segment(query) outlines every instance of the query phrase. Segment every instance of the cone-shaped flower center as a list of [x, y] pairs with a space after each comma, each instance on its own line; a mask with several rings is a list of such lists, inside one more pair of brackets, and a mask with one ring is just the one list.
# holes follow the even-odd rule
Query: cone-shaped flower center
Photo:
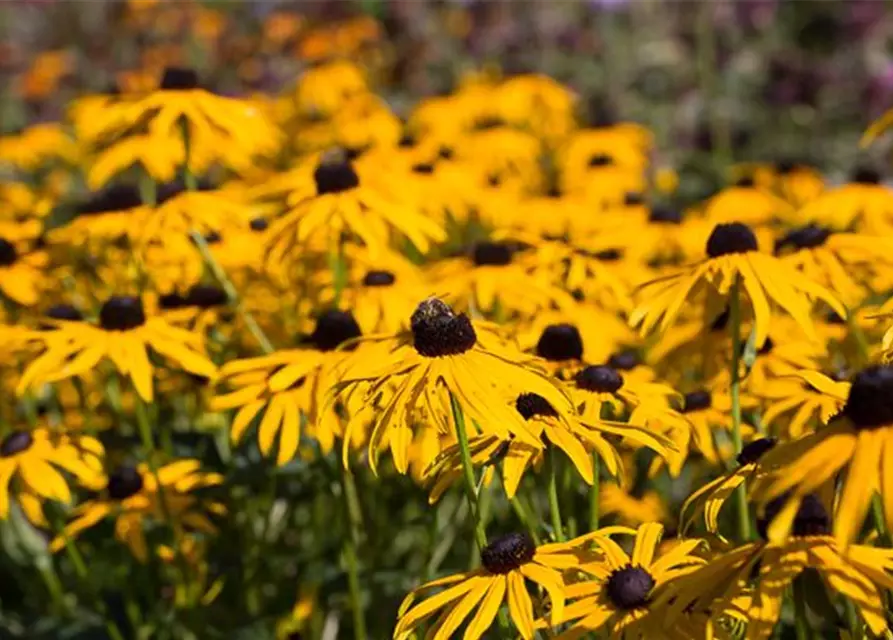
[[831, 235], [831, 230], [814, 224], [810, 224], [805, 226], [792, 230], [776, 241], [774, 249], [776, 254], [789, 247], [796, 250], [806, 249], [818, 247], [823, 245]]
[[133, 296], [112, 296], [102, 306], [99, 313], [99, 323], [101, 328], [108, 331], [127, 331], [143, 325], [146, 320], [145, 314], [141, 300]]
[[30, 432], [24, 431], [12, 431], [0, 444], [0, 456], [5, 457], [9, 457], [21, 453], [30, 448], [33, 443], [33, 438]]
[[158, 300], [160, 308], [165, 310], [178, 309], [187, 306], [186, 298], [175, 291], [170, 293], [160, 295]]
[[481, 552], [481, 561], [486, 570], [492, 574], [506, 574], [519, 568], [524, 564], [531, 561], [535, 553], [535, 546], [531, 538], [525, 533], [510, 533], [496, 539], [487, 545]]
[[55, 304], [48, 308], [44, 314], [45, 317], [60, 320], [79, 321], [83, 319], [81, 312], [72, 305], [62, 303], [60, 304]]
[[651, 208], [649, 215], [649, 222], [661, 224], [681, 224], [682, 220], [682, 215], [679, 210], [664, 206], [655, 206]]
[[575, 383], [578, 388], [597, 393], [613, 393], [619, 390], [623, 385], [624, 381], [622, 376], [613, 366], [603, 365], [597, 366], [589, 366], [577, 372], [574, 379]]
[[335, 349], [345, 341], [361, 336], [361, 330], [351, 312], [331, 309], [325, 311], [318, 317], [316, 325], [309, 337], [309, 342], [322, 351], [330, 351]]
[[714, 258], [726, 255], [754, 251], [758, 249], [757, 239], [752, 230], [745, 224], [735, 222], [726, 224], [717, 224], [708, 238], [706, 250], [708, 256]]
[[702, 410], [712, 407], [712, 396], [710, 392], [706, 390], [698, 390], [684, 395], [683, 400], [683, 406], [681, 410], [684, 413]]
[[476, 266], [504, 266], [511, 263], [514, 251], [512, 244], [501, 242], [480, 242], [475, 244], [472, 250], [472, 259]]
[[641, 360], [637, 352], [630, 350], [626, 350], [621, 352], [613, 354], [609, 357], [607, 364], [617, 370], [625, 371], [629, 371], [633, 369], [641, 363]]
[[596, 153], [589, 158], [588, 165], [590, 167], [599, 167], [612, 165], [614, 162], [613, 158], [609, 154], [603, 153]]
[[143, 487], [143, 480], [139, 471], [135, 468], [131, 466], [121, 466], [116, 469], [109, 475], [106, 489], [110, 498], [117, 501], [122, 501], [140, 492]]
[[[808, 494], [802, 498], [797, 514], [794, 519], [791, 532], [793, 536], [801, 537], [810, 536], [828, 535], [830, 531], [830, 518], [821, 500], [814, 494]], [[789, 495], [783, 495], [769, 502], [766, 506], [762, 517], [757, 519], [757, 531], [762, 538], [767, 539], [768, 527], [781, 510], [789, 498]]]
[[619, 609], [628, 610], [642, 607], [647, 603], [651, 591], [655, 585], [655, 580], [647, 570], [638, 566], [628, 565], [614, 571], [609, 577], [606, 584], [606, 593], [613, 604]]
[[5, 267], [12, 266], [18, 260], [18, 253], [14, 245], [4, 238], [0, 238], [0, 267]]
[[581, 336], [576, 326], [566, 323], [547, 326], [543, 331], [536, 345], [536, 354], [547, 360], [557, 362], [574, 359], [579, 360], [583, 355], [583, 344]]
[[429, 298], [420, 303], [412, 315], [410, 323], [414, 347], [419, 354], [426, 357], [438, 357], [462, 354], [473, 348], [477, 341], [477, 337], [471, 322], [464, 313], [458, 315], [444, 302], [436, 298]]
[[867, 185], [876, 185], [880, 183], [881, 177], [879, 172], [869, 167], [857, 167], [854, 171], [851, 178], [851, 182]]
[[857, 429], [870, 429], [893, 424], [893, 366], [877, 365], [863, 370], [855, 375], [843, 412], [852, 422]]
[[252, 231], [258, 232], [262, 232], [269, 228], [269, 223], [264, 217], [258, 217], [253, 219], [249, 222], [249, 226]]
[[203, 285], [197, 284], [190, 288], [185, 298], [186, 304], [190, 306], [196, 306], [202, 308], [210, 308], [216, 306], [222, 306], [228, 304], [229, 300], [225, 291], [218, 287], [210, 285]]
[[396, 280], [395, 276], [391, 271], [377, 270], [374, 270], [367, 272], [363, 279], [363, 285], [369, 287], [376, 287], [389, 286], [394, 284]]
[[343, 151], [339, 149], [327, 151], [323, 156], [314, 172], [314, 178], [318, 195], [332, 194], [344, 192], [359, 186], [359, 178], [351, 162]]
[[179, 67], [168, 67], [164, 70], [160, 85], [160, 89], [165, 90], [187, 90], [199, 88], [199, 80], [196, 71], [192, 69]]
[[763, 455], [774, 447], [777, 442], [775, 438], [759, 438], [743, 446], [741, 452], [735, 457], [738, 464], [742, 466], [758, 461]]
[[516, 400], [515, 405], [516, 409], [526, 421], [538, 416], [547, 417], [559, 417], [556, 409], [543, 397], [535, 393], [522, 393]]

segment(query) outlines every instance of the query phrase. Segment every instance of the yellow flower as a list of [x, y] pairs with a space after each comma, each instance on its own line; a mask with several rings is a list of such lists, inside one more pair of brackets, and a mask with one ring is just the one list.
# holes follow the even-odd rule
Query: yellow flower
[[[32, 431], [13, 431], [7, 434], [0, 444], [0, 519], [6, 519], [9, 515], [11, 491], [18, 491], [23, 507], [32, 519], [43, 520], [39, 505], [44, 499], [68, 503], [73, 499], [68, 483], [59, 470], [66, 471], [75, 477], [80, 484], [88, 488], [94, 488], [103, 480], [102, 461], [104, 450], [101, 444], [94, 438], [82, 435], [60, 435], [43, 428]], [[14, 479], [19, 483], [11, 490], [10, 484]]]
[[796, 218], [803, 223], [814, 223], [838, 230], [855, 229], [864, 233], [878, 235], [888, 235], [893, 227], [893, 190], [881, 183], [880, 176], [875, 170], [858, 167], [848, 183], [828, 189], [806, 204], [797, 212]]
[[46, 123], [33, 125], [14, 135], [0, 136], [0, 164], [7, 164], [15, 168], [28, 173], [34, 172], [52, 162], [57, 160], [67, 163], [74, 164], [78, 161], [76, 144], [59, 123]]
[[30, 363], [22, 375], [16, 392], [21, 393], [40, 384], [56, 382], [75, 376], [81, 376], [94, 369], [104, 359], [109, 359], [120, 374], [131, 379], [139, 396], [148, 403], [153, 399], [153, 365], [148, 357], [150, 351], [175, 362], [181, 368], [191, 373], [209, 378], [215, 376], [216, 368], [202, 353], [202, 337], [182, 329], [174, 327], [158, 317], [146, 317], [142, 302], [139, 298], [126, 296], [112, 296], [101, 306], [97, 324], [82, 321], [48, 320], [52, 328], [40, 332], [37, 336], [44, 346], [43, 352]]
[[[810, 430], [807, 425], [813, 418], [817, 418], [819, 424], [826, 425], [844, 408], [849, 392], [850, 386], [848, 382], [836, 381], [816, 371], [805, 370], [797, 372], [794, 378], [779, 378], [758, 393], [766, 409], [761, 415], [763, 426], [785, 434], [789, 438], [798, 438]], [[789, 418], [782, 429], [777, 426], [779, 419], [785, 417]]]
[[48, 264], [47, 256], [44, 252], [21, 253], [15, 244], [4, 238], [0, 237], [0, 292], [7, 298], [18, 304], [26, 306], [33, 306], [38, 302], [41, 291], [45, 285], [45, 275], [43, 270]]

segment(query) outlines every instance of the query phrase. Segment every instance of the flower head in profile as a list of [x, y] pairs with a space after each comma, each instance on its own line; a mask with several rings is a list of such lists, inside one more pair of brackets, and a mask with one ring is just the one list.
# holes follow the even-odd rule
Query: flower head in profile
[[842, 316], [846, 315], [844, 308], [834, 295], [776, 257], [760, 252], [754, 232], [745, 224], [733, 222], [716, 225], [708, 239], [705, 259], [681, 272], [646, 283], [640, 290], [642, 301], [631, 317], [631, 324], [640, 326], [644, 334], [658, 326], [665, 331], [676, 319], [687, 301], [729, 296], [733, 287], [739, 287], [746, 298], [753, 317], [756, 347], [761, 347], [766, 340], [772, 321], [772, 304], [786, 311], [809, 335], [816, 335], [811, 316], [813, 302], [820, 299]]
[[[373, 418], [369, 443], [370, 462], [375, 469], [379, 452], [386, 444], [390, 449], [397, 469], [403, 474], [408, 468], [407, 454], [415, 430], [436, 428], [445, 434], [453, 430], [453, 403], [457, 403], [466, 417], [465, 426], [469, 436], [488, 434], [504, 440], [514, 437], [536, 448], [543, 447], [537, 432], [511, 404], [521, 392], [536, 393], [554, 406], [565, 406], [566, 394], [529, 358], [501, 340], [488, 323], [474, 323], [464, 314], [457, 314], [444, 301], [429, 297], [417, 306], [410, 319], [410, 329], [396, 334], [367, 337], [368, 348], [359, 349], [345, 360], [340, 381], [333, 391], [334, 395], [348, 400], [359, 393], [364, 405], [375, 406], [387, 396]], [[427, 417], [423, 423], [416, 420], [421, 411]]]
[[[839, 415], [828, 426], [797, 440], [779, 445], [763, 459], [768, 473], [753, 485], [752, 492], [763, 504], [789, 493], [795, 498], [815, 492], [843, 470], [849, 470], [842, 485], [833, 525], [833, 535], [841, 546], [851, 542], [860, 531], [873, 495], [881, 493], [885, 520], [888, 526], [893, 523], [892, 495], [893, 461], [893, 451], [893, 366], [872, 366], [855, 374], [845, 403]], [[784, 536], [783, 529], [776, 535]]]
[[893, 227], [893, 189], [882, 183], [882, 177], [878, 171], [868, 167], [857, 167], [845, 184], [827, 189], [802, 207], [797, 213], [797, 219], [838, 230], [854, 229], [859, 232], [883, 236], [888, 235]]
[[[428, 619], [439, 613], [429, 636], [437, 640], [448, 640], [477, 608], [475, 615], [468, 619], [464, 639], [476, 640], [482, 637], [493, 623], [503, 602], [507, 602], [510, 616], [520, 636], [526, 640], [535, 638], [534, 617], [534, 603], [527, 586], [528, 581], [542, 588], [548, 596], [550, 612], [548, 618], [553, 625], [564, 620], [565, 585], [562, 572], [575, 566], [586, 558], [569, 543], [554, 543], [537, 547], [528, 535], [523, 533], [510, 533], [493, 540], [481, 550], [481, 568], [435, 580], [416, 588], [404, 600], [399, 609], [399, 619], [393, 636], [395, 640], [408, 640]], [[435, 588], [444, 588], [434, 595], [430, 595]], [[416, 602], [423, 594], [427, 599]]]
[[46, 286], [46, 275], [44, 270], [48, 263], [47, 255], [42, 252], [31, 252], [24, 250], [22, 246], [0, 236], [0, 293], [3, 297], [19, 305], [32, 306], [38, 302], [41, 292]]
[[156, 365], [151, 362], [149, 354], [154, 353], [172, 362], [187, 372], [206, 377], [214, 377], [217, 367], [204, 355], [201, 336], [169, 324], [159, 317], [147, 316], [141, 299], [133, 296], [112, 296], [105, 301], [99, 311], [97, 322], [82, 320], [46, 320], [50, 327], [36, 335], [43, 348], [39, 356], [28, 365], [21, 377], [17, 390], [20, 394], [40, 384], [55, 382], [76, 376], [81, 377], [93, 370], [104, 360], [109, 360], [120, 375], [131, 379], [139, 396], [148, 403], [153, 399], [153, 373]]
[[114, 520], [115, 537], [129, 548], [136, 558], [143, 562], [148, 561], [149, 553], [145, 530], [146, 526], [163, 522], [169, 518], [189, 530], [209, 534], [217, 531], [207, 513], [222, 515], [226, 510], [220, 502], [202, 500], [198, 492], [205, 488], [222, 484], [223, 478], [220, 474], [202, 471], [200, 461], [192, 459], [184, 459], [166, 464], [153, 473], [146, 464], [119, 466], [108, 475], [103, 489], [76, 507], [60, 535], [51, 542], [50, 548], [55, 552], [63, 548], [67, 542], [106, 519]]
[[33, 523], [43, 521], [41, 504], [48, 499], [68, 504], [73, 499], [68, 480], [62, 472], [66, 472], [75, 478], [79, 484], [88, 488], [95, 488], [103, 479], [102, 460], [105, 452], [100, 442], [92, 437], [83, 435], [57, 435], [44, 428], [40, 428], [32, 431], [18, 430], [7, 433], [0, 443], [0, 519], [6, 519], [9, 514], [11, 497], [14, 493], [22, 508]]

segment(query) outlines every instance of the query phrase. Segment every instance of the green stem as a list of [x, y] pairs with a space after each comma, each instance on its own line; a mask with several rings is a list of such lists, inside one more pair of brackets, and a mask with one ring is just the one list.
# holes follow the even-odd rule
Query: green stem
[[589, 531], [594, 532], [599, 528], [600, 512], [600, 489], [599, 466], [600, 461], [598, 455], [594, 453], [592, 456], [593, 464], [593, 484], [590, 491], [590, 500]]
[[[740, 453], [743, 447], [741, 432], [740, 373], [742, 342], [741, 344], [741, 312], [740, 289], [740, 277], [736, 276], [731, 288], [729, 306], [729, 322], [731, 334], [732, 349], [731, 364], [731, 384], [730, 388], [731, 400], [732, 437], [736, 455]], [[735, 491], [735, 500], [737, 505], [739, 538], [742, 543], [749, 541], [751, 536], [750, 517], [747, 501], [745, 483], [741, 483]]]
[[845, 597], [844, 602], [845, 614], [848, 628], [850, 633], [851, 640], [863, 640], [864, 636], [861, 623], [855, 606], [851, 600]]
[[793, 586], [793, 594], [795, 613], [795, 630], [797, 640], [810, 640], [812, 636], [807, 616], [805, 595], [802, 591], [802, 587], [799, 582], [795, 580]]
[[234, 285], [218, 262], [211, 253], [207, 243], [202, 235], [196, 231], [192, 231], [190, 235], [200, 252], [204, 261], [208, 266], [215, 278], [219, 283], [244, 323], [266, 354], [274, 353], [275, 349], [253, 316], [244, 306]]
[[522, 525], [528, 532], [534, 542], [538, 546], [542, 543], [532, 519], [523, 502], [518, 495], [509, 500], [511, 507]]
[[890, 537], [890, 533], [887, 529], [882, 502], [879, 494], [875, 493], [872, 497], [871, 505], [871, 509], [874, 522], [880, 540], [884, 546], [889, 546]]
[[551, 524], [556, 541], [562, 542], [566, 540], [563, 529], [558, 498], [556, 471], [555, 449], [550, 446], [548, 451], [546, 452], [548, 469], [548, 495]]
[[450, 391], [450, 402], [461, 458], [466, 496], [474, 526], [475, 541], [480, 552], [487, 544], [487, 537], [480, 518], [480, 513], [477, 493], [476, 489], [477, 485], [471, 458], [468, 439], [463, 411], [455, 395]]
[[354, 634], [355, 640], [366, 640], [367, 636], [366, 625], [361, 594], [358, 555], [359, 540], [362, 527], [362, 516], [356, 487], [352, 473], [343, 465], [339, 465], [341, 476], [345, 510], [347, 515], [350, 530], [344, 541], [344, 556], [347, 567], [350, 596], [354, 627]]
[[42, 579], [52, 599], [54, 607], [58, 612], [66, 611], [66, 606], [64, 596], [64, 590], [53, 565], [52, 560], [41, 558], [36, 563]]

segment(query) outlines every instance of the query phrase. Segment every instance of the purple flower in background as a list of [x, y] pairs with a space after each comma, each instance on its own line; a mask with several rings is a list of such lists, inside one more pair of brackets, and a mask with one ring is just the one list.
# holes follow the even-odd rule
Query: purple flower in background
[[593, 8], [610, 11], [613, 10], [619, 10], [624, 8], [629, 4], [629, 0], [589, 0], [589, 5]]

